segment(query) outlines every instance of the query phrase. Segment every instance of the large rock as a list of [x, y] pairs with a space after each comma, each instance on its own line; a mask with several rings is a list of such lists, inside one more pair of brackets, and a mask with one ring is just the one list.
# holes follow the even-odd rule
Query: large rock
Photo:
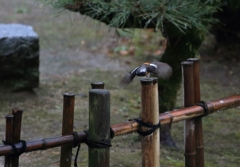
[[39, 83], [39, 39], [37, 34], [36, 34], [31, 26], [29, 26], [18, 24], [0, 24], [0, 77], [1, 83], [11, 86], [13, 90], [17, 91], [18, 90], [34, 88], [38, 87]]

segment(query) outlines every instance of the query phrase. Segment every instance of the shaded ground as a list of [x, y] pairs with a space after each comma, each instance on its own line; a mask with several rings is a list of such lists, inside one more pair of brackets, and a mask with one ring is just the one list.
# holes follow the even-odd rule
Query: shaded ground
[[[67, 91], [76, 93], [74, 131], [82, 131], [88, 129], [88, 93], [91, 81], [104, 81], [107, 89], [111, 91], [111, 124], [119, 123], [138, 116], [140, 108], [140, 86], [138, 78], [130, 85], [123, 89], [118, 84], [120, 79], [124, 73], [143, 61], [153, 59], [153, 53], [158, 51], [157, 41], [155, 41], [155, 48], [148, 47], [146, 43], [140, 43], [147, 40], [148, 35], [143, 32], [139, 34], [139, 45], [144, 46], [144, 49], [135, 47], [135, 55], [128, 56], [124, 56], [126, 52], [120, 52], [118, 57], [109, 52], [109, 50], [116, 50], [127, 44], [114, 37], [115, 33], [113, 29], [110, 29], [103, 25], [91, 20], [69, 12], [58, 14], [30, 0], [2, 0], [0, 8], [0, 23], [18, 23], [32, 25], [40, 38], [40, 87], [31, 92], [25, 92], [13, 93], [2, 88], [0, 90], [2, 95], [0, 98], [0, 112], [2, 116], [2, 120], [0, 120], [0, 137], [4, 140], [5, 122], [3, 116], [10, 112], [11, 108], [15, 106], [24, 107], [25, 109], [23, 117], [22, 134], [22, 139], [27, 140], [60, 135], [61, 131], [62, 103], [62, 93]], [[240, 162], [239, 154], [240, 146], [240, 127], [238, 117], [240, 110], [238, 108], [219, 112], [204, 119], [203, 123], [204, 129], [205, 154], [206, 166], [213, 167], [238, 166]], [[228, 96], [233, 94], [240, 93], [239, 84], [240, 62], [220, 62], [213, 58], [209, 60], [204, 58], [201, 67], [201, 81], [202, 99], [207, 101], [217, 99]], [[111, 150], [111, 166], [136, 167], [141, 166], [141, 151], [139, 142], [136, 133], [131, 135], [114, 138]], [[171, 167], [179, 167], [184, 166], [183, 162], [183, 123], [180, 122], [173, 125], [173, 135], [177, 145], [178, 149], [174, 149], [161, 148], [161, 162], [162, 166]], [[20, 161], [21, 166], [44, 167], [55, 166], [59, 166], [59, 148], [22, 154]], [[83, 144], [79, 156], [79, 166], [87, 166], [87, 147]], [[182, 100], [180, 91], [177, 105], [181, 106]], [[0, 157], [2, 164], [4, 158]], [[130, 41], [129, 45], [133, 45]]]

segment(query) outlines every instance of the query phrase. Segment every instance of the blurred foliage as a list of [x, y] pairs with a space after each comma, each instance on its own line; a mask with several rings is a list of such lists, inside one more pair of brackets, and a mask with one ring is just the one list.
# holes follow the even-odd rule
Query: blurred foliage
[[108, 55], [111, 56], [141, 56], [142, 58], [148, 56], [148, 60], [150, 55], [151, 56], [156, 58], [163, 53], [166, 47], [166, 39], [160, 34], [162, 33], [154, 33], [154, 29], [143, 29], [145, 30], [139, 29], [134, 29], [134, 31], [127, 31], [120, 29], [116, 29], [116, 32], [119, 38], [118, 38], [116, 42], [112, 42], [105, 47], [107, 47]]
[[221, 7], [228, 6], [228, 8], [232, 9], [230, 10], [235, 10], [239, 8], [240, 6], [240, 1], [238, 0], [222, 0], [221, 3]]
[[238, 32], [240, 29], [240, 25], [238, 24], [236, 24], [236, 22], [239, 18], [240, 14], [240, 1], [236, 0], [223, 0], [221, 4], [221, 11], [219, 11], [213, 16], [221, 21], [213, 27], [213, 31], [218, 41], [223, 41], [227, 40], [229, 41], [233, 40], [234, 41], [239, 38], [240, 34]]
[[195, 28], [206, 33], [210, 28], [218, 40], [226, 40], [226, 38], [238, 38], [238, 31], [240, 28], [235, 22], [240, 16], [240, 0], [170, 0], [152, 0], [150, 1], [140, 0], [99, 0], [39, 0], [46, 4], [58, 9], [74, 11], [75, 12], [79, 12], [83, 15], [86, 15], [101, 22], [103, 22], [112, 27], [121, 28], [155, 28], [155, 31], [161, 31], [165, 35], [165, 30], [170, 27], [165, 26], [170, 23], [175, 26], [184, 33], [190, 28]]
[[103, 22], [112, 27], [121, 28], [143, 28], [150, 27], [155, 29], [164, 32], [164, 26], [165, 22], [169, 22], [183, 32], [189, 28], [196, 28], [204, 31], [208, 31], [210, 24], [216, 22], [216, 19], [210, 17], [213, 13], [217, 11], [220, 0], [170, 0], [161, 0], [163, 1], [155, 0], [148, 1], [142, 0], [115, 0], [111, 1], [95, 0], [90, 1], [80, 0], [59, 0], [53, 1], [47, 0], [43, 0], [48, 4], [54, 7], [62, 9], [67, 9], [75, 12], [79, 12], [92, 18]]

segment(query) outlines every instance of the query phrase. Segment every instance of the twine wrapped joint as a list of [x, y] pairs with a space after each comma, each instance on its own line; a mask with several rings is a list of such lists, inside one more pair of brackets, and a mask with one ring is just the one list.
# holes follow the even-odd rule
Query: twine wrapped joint
[[147, 136], [153, 133], [156, 129], [161, 128], [161, 126], [160, 121], [158, 124], [154, 125], [144, 122], [140, 119], [129, 119], [129, 121], [133, 121], [133, 120], [140, 124], [142, 126], [149, 128], [147, 131], [137, 130], [137, 133], [141, 135], [142, 136]]
[[88, 137], [89, 133], [88, 131], [83, 131], [86, 133], [87, 137], [86, 142], [85, 143], [89, 146], [87, 147], [98, 148], [105, 148], [113, 146], [111, 144], [111, 138], [110, 140], [106, 140], [106, 139], [102, 141], [95, 141], [91, 139]]
[[1, 141], [5, 144], [3, 145], [10, 145], [12, 147], [13, 151], [14, 151], [13, 156], [19, 156], [26, 151], [26, 141], [24, 140], [20, 140], [20, 141], [22, 145], [21, 149], [19, 151], [16, 147], [15, 144], [4, 141]]
[[204, 114], [200, 117], [204, 117], [210, 114], [210, 111], [209, 113], [207, 102], [203, 101], [199, 101], [201, 102], [194, 104], [201, 107], [204, 109]]

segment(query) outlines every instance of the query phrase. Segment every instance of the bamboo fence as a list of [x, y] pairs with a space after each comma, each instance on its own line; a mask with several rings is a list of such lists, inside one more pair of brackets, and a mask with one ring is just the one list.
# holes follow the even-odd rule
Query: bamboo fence
[[[104, 89], [104, 82], [94, 82], [90, 91], [89, 106], [89, 132], [78, 132], [73, 135], [74, 103], [75, 94], [67, 93], [63, 93], [63, 106], [62, 135], [48, 138], [44, 138], [37, 140], [30, 140], [25, 142], [21, 141], [21, 127], [22, 109], [14, 108], [11, 114], [5, 116], [6, 120], [5, 144], [0, 146], [0, 156], [5, 156], [5, 167], [15, 167], [19, 166], [19, 157], [21, 153], [48, 149], [56, 147], [61, 147], [60, 164], [61, 167], [71, 167], [71, 156], [73, 143], [87, 143], [92, 140], [99, 143], [102, 141], [111, 141], [110, 136], [110, 128], [114, 136], [125, 135], [139, 131], [145, 132], [151, 129], [137, 120], [133, 120], [117, 124], [110, 126], [109, 116], [110, 110], [110, 93]], [[204, 167], [204, 151], [202, 129], [202, 116], [206, 116], [213, 113], [235, 107], [240, 106], [240, 95], [236, 95], [203, 103], [199, 106], [200, 98], [199, 73], [199, 59], [192, 58], [182, 63], [184, 91], [184, 108], [166, 112], [158, 115], [158, 94], [157, 79], [153, 78], [141, 79], [142, 91], [141, 97], [142, 101], [141, 121], [152, 125], [161, 124], [169, 124], [180, 121], [185, 121], [184, 127], [185, 149], [185, 167]], [[142, 137], [142, 167], [155, 167], [160, 166], [159, 157], [160, 159], [159, 132], [159, 127], [152, 133]], [[109, 148], [105, 147], [101, 148], [89, 147], [89, 167], [109, 167]], [[93, 160], [98, 158], [98, 162]], [[105, 119], [98, 119], [100, 117]]]

